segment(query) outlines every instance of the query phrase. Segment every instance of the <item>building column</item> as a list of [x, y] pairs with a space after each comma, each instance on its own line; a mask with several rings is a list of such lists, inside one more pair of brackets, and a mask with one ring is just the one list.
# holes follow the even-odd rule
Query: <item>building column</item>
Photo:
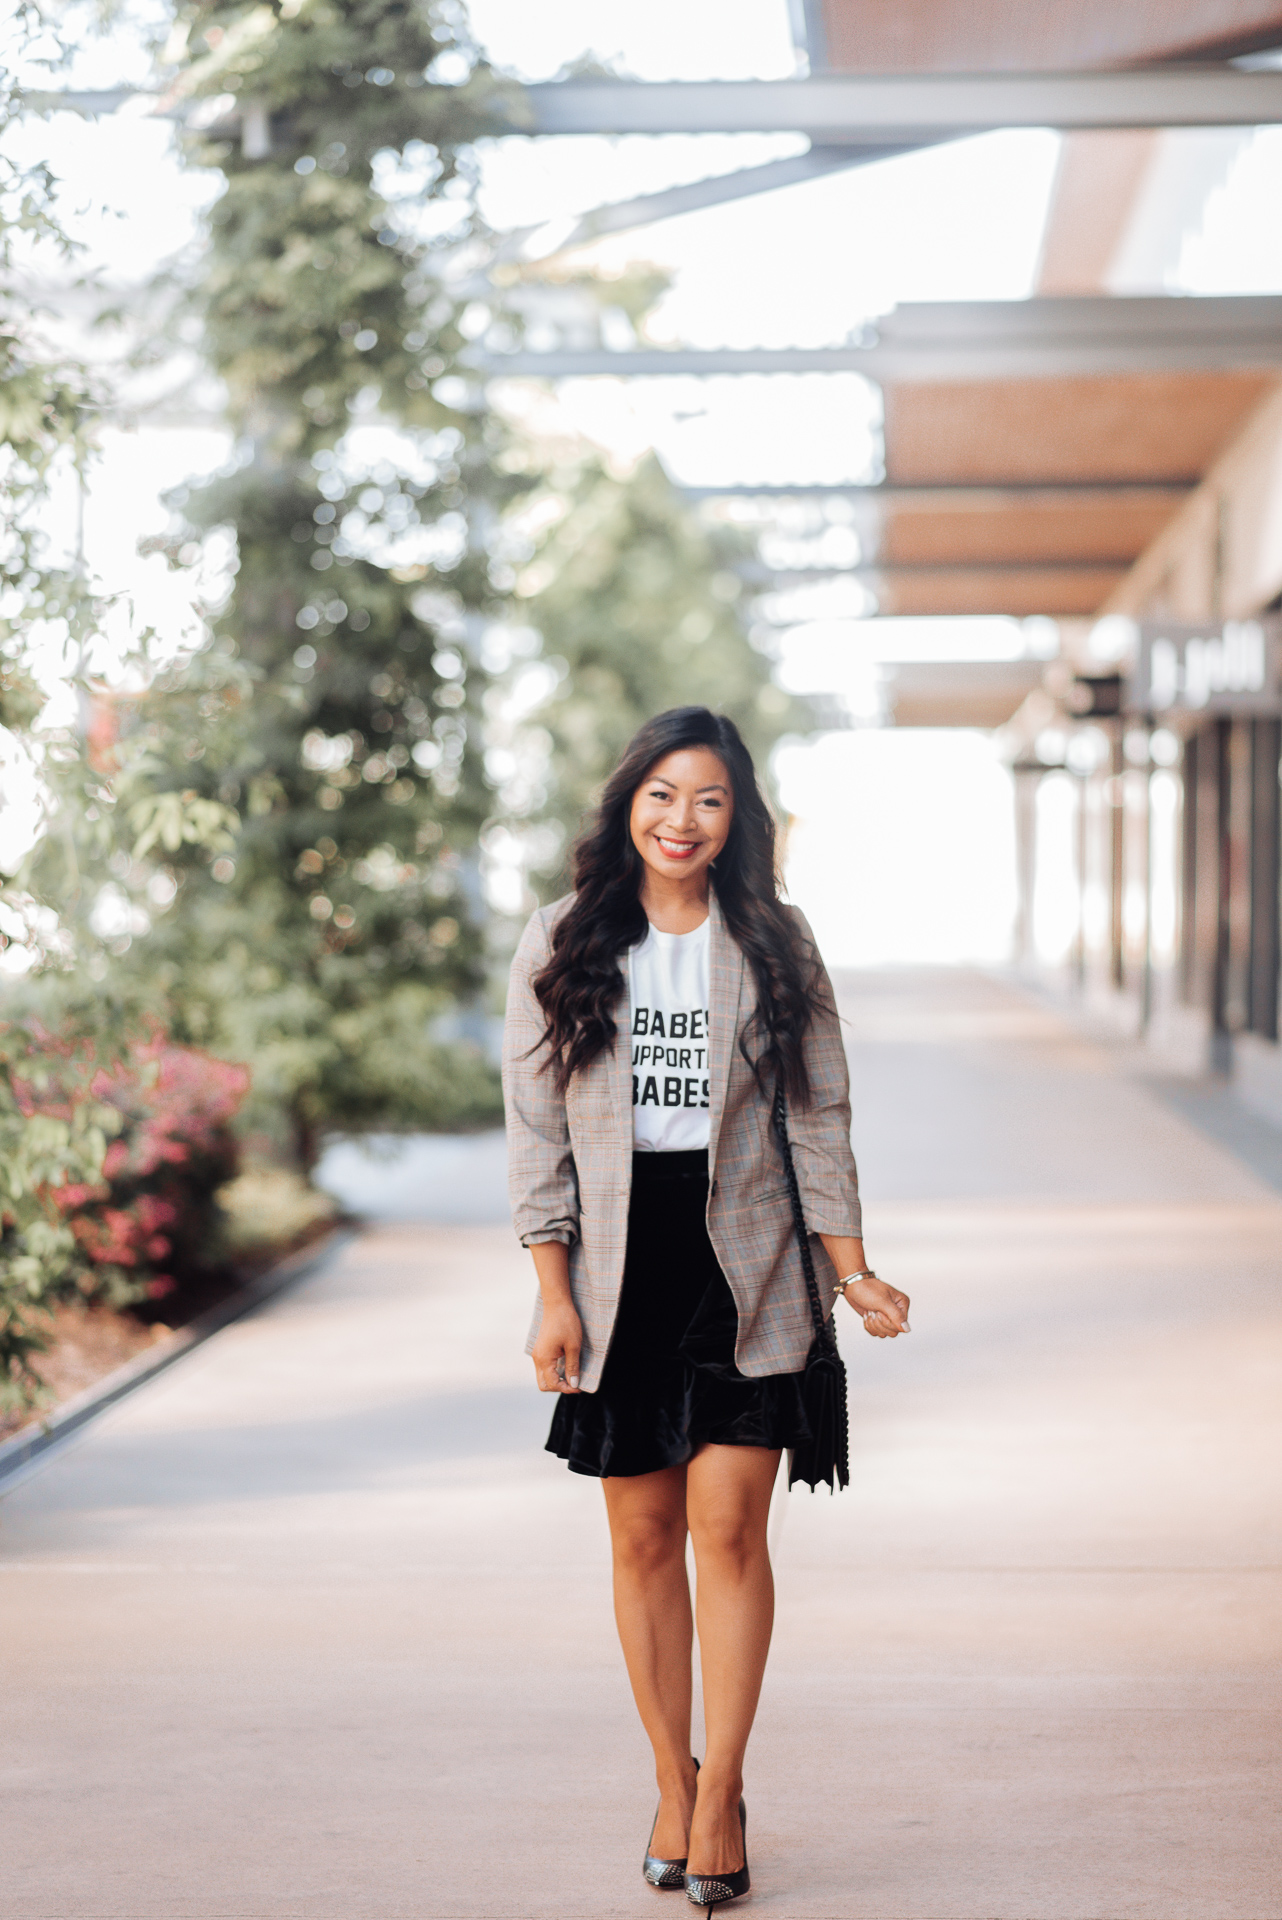
[[1279, 1038], [1280, 894], [1280, 865], [1282, 861], [1282, 799], [1278, 782], [1282, 779], [1282, 720], [1271, 718], [1254, 721], [1251, 731], [1250, 944], [1248, 995], [1248, 1023], [1252, 1031], [1274, 1042]]
[[1143, 769], [1145, 809], [1144, 834], [1144, 930], [1140, 1032], [1146, 1036], [1152, 1022], [1154, 982], [1153, 919], [1154, 874], [1153, 789], [1154, 764], [1152, 751], [1153, 725], [1151, 717], [1146, 717], [1144, 722], [1145, 754]]
[[1216, 1072], [1229, 1073], [1232, 1068], [1232, 1032], [1228, 1016], [1231, 991], [1232, 938], [1232, 721], [1224, 717], [1213, 722], [1216, 745], [1216, 809], [1215, 938], [1211, 988], [1211, 1065]]
[[1199, 736], [1195, 733], [1184, 739], [1181, 766], [1181, 856], [1179, 901], [1179, 987], [1181, 1000], [1187, 1005], [1194, 1004], [1197, 996], [1197, 909], [1199, 813], [1198, 809], [1199, 773]]
[[1119, 720], [1112, 728], [1110, 777], [1108, 787], [1110, 814], [1110, 899], [1109, 922], [1110, 946], [1110, 979], [1116, 989], [1123, 989], [1125, 981], [1123, 907], [1125, 871], [1124, 851], [1125, 843], [1125, 761], [1123, 747], [1123, 726]]
[[1089, 855], [1089, 807], [1090, 773], [1082, 772], [1077, 775], [1077, 808], [1075, 822], [1075, 855], [1077, 890], [1077, 920], [1073, 949], [1073, 970], [1076, 987], [1080, 993], [1085, 990], [1088, 962], [1087, 929], [1087, 903]]
[[1017, 886], [1014, 943], [1014, 957], [1017, 964], [1024, 965], [1033, 961], [1035, 949], [1033, 915], [1037, 858], [1037, 799], [1043, 767], [1039, 762], [1019, 761], [1013, 766], [1015, 809], [1016, 873]]

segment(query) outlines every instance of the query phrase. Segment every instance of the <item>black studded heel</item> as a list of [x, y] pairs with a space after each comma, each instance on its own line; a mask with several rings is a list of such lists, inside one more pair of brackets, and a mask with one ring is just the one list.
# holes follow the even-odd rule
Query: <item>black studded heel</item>
[[[643, 1864], [643, 1877], [649, 1885], [659, 1890], [679, 1890], [685, 1886], [686, 1859], [666, 1859], [652, 1855], [647, 1841], [647, 1849]], [[652, 1840], [660, 1808], [656, 1808], [656, 1813], [650, 1836]], [[694, 1759], [693, 1763], [697, 1774], [699, 1767], [698, 1759]]]
[[746, 1804], [741, 1797], [739, 1804], [744, 1862], [742, 1870], [714, 1875], [692, 1875], [687, 1873], [685, 1882], [688, 1899], [694, 1906], [708, 1908], [722, 1904], [746, 1894], [751, 1887], [746, 1850]]

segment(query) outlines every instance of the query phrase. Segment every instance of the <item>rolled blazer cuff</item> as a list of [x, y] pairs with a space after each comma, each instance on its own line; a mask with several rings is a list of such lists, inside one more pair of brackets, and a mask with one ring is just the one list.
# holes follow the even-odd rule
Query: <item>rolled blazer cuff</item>
[[811, 1234], [823, 1234], [833, 1237], [846, 1237], [862, 1239], [862, 1213], [858, 1200], [842, 1215], [833, 1214], [830, 1207], [814, 1207], [806, 1203], [803, 1194], [803, 1207], [807, 1227]]
[[[816, 981], [821, 1007], [813, 1020], [804, 1046], [811, 1084], [812, 1104], [788, 1117], [804, 1215], [809, 1231], [837, 1237], [863, 1238], [857, 1170], [850, 1143], [851, 1114], [846, 1059], [832, 985], [815, 948]], [[813, 936], [802, 914], [795, 914], [804, 936], [813, 947]]]
[[578, 1237], [577, 1229], [567, 1226], [553, 1226], [528, 1231], [520, 1234], [520, 1244], [526, 1247], [554, 1242], [572, 1245]]

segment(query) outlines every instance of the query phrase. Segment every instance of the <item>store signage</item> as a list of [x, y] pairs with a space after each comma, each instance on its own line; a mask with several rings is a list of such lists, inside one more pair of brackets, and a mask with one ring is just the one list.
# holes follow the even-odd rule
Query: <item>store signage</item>
[[1137, 667], [1128, 679], [1126, 705], [1132, 711], [1160, 714], [1171, 712], [1248, 713], [1282, 713], [1282, 622], [1271, 618], [1198, 625], [1166, 622], [1140, 622]]

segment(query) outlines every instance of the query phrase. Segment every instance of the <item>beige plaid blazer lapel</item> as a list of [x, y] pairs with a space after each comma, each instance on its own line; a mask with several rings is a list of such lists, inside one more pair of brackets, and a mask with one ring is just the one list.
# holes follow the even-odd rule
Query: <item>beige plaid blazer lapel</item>
[[709, 1087], [709, 1173], [714, 1176], [732, 1054], [737, 1047], [740, 1004], [744, 984], [745, 964], [743, 953], [730, 933], [714, 892], [709, 899], [710, 932]]
[[633, 1140], [630, 1009], [627, 985], [627, 963], [623, 962], [624, 990], [615, 1012], [616, 1033], [606, 1066], [606, 1078], [611, 1121], [610, 1142], [615, 1184], [624, 1195], [630, 1195]]

